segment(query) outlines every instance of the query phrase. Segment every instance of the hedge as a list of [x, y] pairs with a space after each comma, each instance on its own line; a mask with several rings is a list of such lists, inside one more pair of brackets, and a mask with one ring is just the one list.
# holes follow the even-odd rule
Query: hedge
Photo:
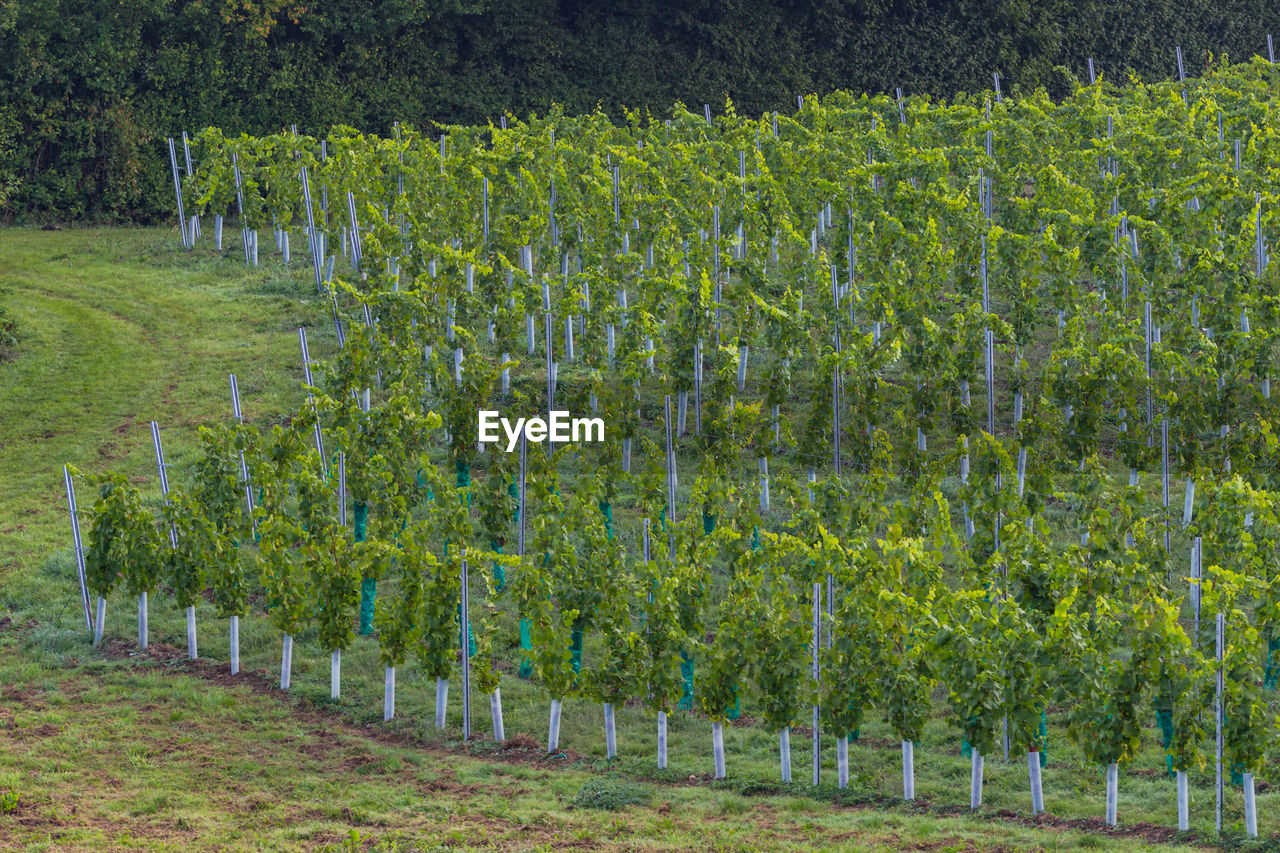
[[171, 215], [164, 137], [216, 124], [229, 132], [266, 132], [294, 122], [305, 132], [321, 133], [337, 122], [383, 133], [397, 120], [419, 125], [495, 121], [504, 111], [522, 115], [560, 103], [568, 110], [647, 108], [661, 115], [677, 100], [754, 113], [793, 107], [796, 95], [838, 89], [923, 93], [941, 97], [988, 87], [996, 69], [1009, 87], [1064, 89], [1092, 57], [1110, 79], [1173, 75], [1175, 44], [1183, 47], [1189, 74], [1222, 54], [1238, 58], [1264, 51], [1267, 32], [1280, 32], [1280, 4], [1253, 0], [786, 0], [627, 0], [333, 0], [307, 7], [289, 0], [0, 0], [0, 219], [7, 221], [62, 219], [147, 221]]

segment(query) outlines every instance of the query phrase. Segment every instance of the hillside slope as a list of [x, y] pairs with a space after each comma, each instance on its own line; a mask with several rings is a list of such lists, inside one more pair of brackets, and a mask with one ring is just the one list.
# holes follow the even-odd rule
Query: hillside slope
[[[63, 462], [94, 472], [112, 466], [156, 487], [148, 421], [159, 422], [170, 462], [179, 472], [195, 446], [198, 424], [230, 417], [227, 373], [238, 374], [246, 416], [263, 423], [302, 399], [296, 328], [323, 320], [302, 271], [283, 273], [275, 260], [251, 271], [206, 249], [184, 255], [164, 230], [0, 231], [0, 283], [24, 334], [18, 356], [0, 369], [0, 850], [259, 850], [263, 849], [950, 850], [1176, 849], [1172, 830], [1138, 823], [1099, 833], [1102, 777], [1081, 771], [1065, 748], [1045, 783], [1051, 809], [1069, 817], [1020, 820], [1027, 771], [1020, 761], [989, 764], [988, 811], [982, 818], [964, 814], [965, 766], [942, 719], [930, 729], [935, 752], [919, 764], [921, 799], [910, 809], [893, 798], [896, 752], [876, 728], [855, 757], [856, 787], [842, 803], [831, 788], [777, 794], [771, 779], [770, 733], [736, 728], [731, 782], [717, 786], [692, 769], [655, 781], [638, 746], [622, 741], [631, 756], [611, 769], [593, 754], [597, 709], [576, 708], [564, 741], [587, 752], [542, 756], [538, 739], [525, 733], [500, 753], [481, 740], [464, 747], [455, 730], [426, 736], [411, 712], [387, 726], [377, 715], [380, 676], [367, 657], [353, 656], [350, 695], [331, 707], [317, 662], [295, 658], [298, 688], [286, 697], [265, 673], [277, 653], [261, 632], [247, 635], [246, 661], [258, 670], [233, 680], [220, 660], [220, 623], [201, 615], [209, 660], [189, 665], [181, 651], [181, 615], [160, 595], [153, 608], [151, 653], [134, 655], [132, 614], [113, 598], [105, 650], [91, 650], [79, 611], [61, 474]], [[1146, 769], [1122, 788], [1122, 819], [1171, 823], [1172, 786]], [[695, 769], [710, 762], [702, 720], [673, 721], [673, 759]], [[529, 687], [511, 702], [508, 733], [534, 732], [544, 710]], [[322, 356], [333, 343], [321, 322], [311, 336], [313, 355]], [[405, 704], [427, 688], [409, 676], [402, 682]], [[1197, 793], [1197, 821], [1213, 805]], [[618, 812], [598, 807], [637, 803]]]

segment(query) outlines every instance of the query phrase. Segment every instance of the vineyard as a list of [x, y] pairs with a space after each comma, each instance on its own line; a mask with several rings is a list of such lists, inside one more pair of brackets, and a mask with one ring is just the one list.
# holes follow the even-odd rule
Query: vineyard
[[[164, 587], [187, 616], [188, 654], [198, 657], [196, 606], [212, 600], [238, 672], [240, 620], [265, 620], [280, 639], [280, 688], [291, 687], [294, 639], [306, 633], [330, 656], [330, 696], [341, 695], [343, 651], [376, 643], [384, 682], [383, 720], [395, 717], [397, 673], [413, 667], [435, 683], [436, 728], [460, 702], [464, 735], [504, 740], [503, 685], [529, 678], [546, 702], [547, 752], [558, 752], [561, 708], [571, 698], [599, 704], [607, 757], [617, 754], [617, 708], [642, 704], [656, 768], [666, 768], [669, 716], [698, 716], [714, 779], [733, 775], [724, 729], [743, 714], [776, 735], [780, 780], [792, 782], [791, 731], [807, 727], [812, 781], [848, 786], [863, 725], [881, 719], [900, 743], [903, 797], [914, 799], [916, 747], [940, 705], [970, 761], [969, 808], [981, 808], [985, 758], [1025, 759], [1028, 811], [1042, 812], [1049, 708], [1065, 709], [1066, 733], [1106, 776], [1105, 823], [1116, 826], [1121, 778], [1147, 720], [1158, 723], [1181, 830], [1189, 829], [1193, 790], [1213, 799], [1218, 828], [1227, 799], [1243, 798], [1245, 833], [1258, 835], [1255, 775], [1275, 766], [1280, 633], [1280, 409], [1269, 391], [1280, 361], [1280, 278], [1267, 262], [1280, 200], [1276, 65], [1259, 58], [1167, 83], [1081, 84], [1064, 100], [992, 90], [943, 103], [903, 96], [802, 98], [794, 115], [674, 110], [670, 118], [549, 115], [428, 134], [402, 125], [387, 139], [343, 129], [319, 140], [296, 132], [232, 139], [211, 128], [169, 147], [183, 246], [205, 240], [255, 266], [272, 254], [283, 264], [307, 263], [339, 344], [332, 358], [314, 361], [298, 329], [307, 401], [279, 424], [242, 419], [233, 375], [234, 419], [204, 429], [193, 477], [169, 479], [159, 424], [152, 424], [159, 490], [117, 474], [66, 472], [87, 625], [100, 643], [118, 602], [137, 603], [138, 644], [147, 645], [150, 598]], [[478, 441], [479, 410], [517, 418], [567, 411], [603, 420], [603, 442]]]

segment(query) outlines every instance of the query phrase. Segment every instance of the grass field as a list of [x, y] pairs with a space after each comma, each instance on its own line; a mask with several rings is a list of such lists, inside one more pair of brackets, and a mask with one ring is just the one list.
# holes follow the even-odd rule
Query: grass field
[[[510, 749], [499, 750], [485, 737], [463, 744], [457, 695], [444, 733], [429, 730], [434, 688], [407, 666], [399, 676], [397, 720], [381, 722], [381, 675], [374, 640], [363, 639], [344, 658], [343, 698], [329, 701], [327, 653], [304, 631], [294, 653], [294, 689], [287, 695], [272, 688], [280, 641], [259, 613], [241, 628], [246, 675], [233, 679], [226, 668], [225, 623], [200, 607], [202, 661], [185, 661], [182, 616], [162, 591], [152, 603], [150, 653], [134, 654], [132, 604], [117, 596], [109, 604], [106, 648], [94, 651], [83, 629], [62, 486], [63, 462], [94, 472], [113, 466], [146, 483], [158, 499], [148, 422], [158, 421], [175, 477], [192, 458], [199, 425], [231, 416], [227, 373], [237, 373], [247, 419], [266, 422], [295, 407], [303, 395], [295, 329], [307, 324], [314, 358], [332, 350], [333, 338], [301, 264], [290, 274], [272, 257], [255, 271], [208, 251], [180, 252], [175, 235], [159, 230], [105, 229], [56, 232], [0, 230], [0, 296], [19, 325], [17, 357], [0, 364], [0, 849], [73, 850], [371, 849], [853, 850], [1174, 850], [1200, 846], [1280, 849], [1274, 827], [1280, 796], [1260, 785], [1261, 842], [1242, 844], [1240, 794], [1229, 787], [1224, 842], [1209, 841], [1214, 816], [1210, 774], [1195, 777], [1192, 837], [1177, 837], [1174, 794], [1152, 727], [1140, 757], [1122, 770], [1119, 831], [1102, 831], [1103, 770], [1084, 763], [1050, 712], [1050, 764], [1044, 775], [1047, 816], [1031, 819], [1024, 760], [988, 758], [984, 810], [968, 814], [968, 763], [941, 705], [916, 751], [917, 803], [901, 804], [899, 754], [886, 726], [873, 721], [851, 749], [852, 783], [848, 792], [807, 785], [810, 740], [803, 730], [793, 738], [797, 784], [778, 786], [775, 736], [745, 719], [727, 733], [729, 781], [712, 783], [709, 724], [681, 713], [671, 720], [671, 768], [660, 776], [653, 766], [653, 724], [638, 707], [619, 711], [619, 760], [605, 762], [600, 709], [580, 700], [566, 703], [561, 754], [545, 756], [546, 698], [536, 686], [508, 675], [502, 684]], [[487, 703], [476, 702], [475, 726], [487, 732]], [[834, 755], [828, 738], [824, 778], [834, 778]]]

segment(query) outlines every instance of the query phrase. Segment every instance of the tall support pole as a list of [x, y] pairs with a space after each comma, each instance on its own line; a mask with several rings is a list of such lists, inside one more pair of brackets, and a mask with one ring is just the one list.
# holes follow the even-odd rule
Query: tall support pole
[[[168, 503], [169, 484], [167, 476], [167, 465], [164, 456], [157, 422], [151, 421], [150, 426], [154, 451], [162, 494], [166, 504]], [[176, 548], [177, 544], [176, 529], [171, 526], [169, 532], [171, 547]]]
[[1193, 617], [1193, 641], [1195, 645], [1199, 646], [1200, 638], [1202, 577], [1202, 538], [1198, 536], [1193, 538], [1190, 559], [1189, 574], [1190, 578], [1189, 601], [1191, 605]]
[[1215, 786], [1215, 829], [1221, 835], [1222, 825], [1222, 811], [1224, 799], [1224, 699], [1225, 677], [1224, 673], [1225, 633], [1225, 615], [1219, 612], [1216, 617], [1216, 658], [1217, 662], [1215, 708], [1216, 712], [1215, 729], [1215, 771], [1216, 775]]
[[346, 474], [345, 453], [339, 451], [337, 456], [338, 478], [338, 515], [340, 527], [345, 530], [347, 523], [347, 497]]
[[[299, 327], [298, 331], [305, 383], [308, 387], [307, 394], [308, 401], [314, 412], [315, 408], [314, 396], [310, 389], [314, 384], [311, 369], [311, 363], [306, 335], [305, 327]], [[327, 467], [322, 431], [318, 418], [317, 419], [314, 428], [315, 445], [320, 458], [322, 470]]]
[[[1164, 542], [1166, 553], [1170, 552], [1171, 538], [1168, 513], [1170, 502], [1169, 432], [1169, 424], [1167, 414], [1162, 415], [1161, 424], [1161, 454], [1162, 476], [1162, 501], [1164, 528]], [[1167, 581], [1172, 584], [1172, 567], [1170, 567]]]
[[1182, 96], [1185, 105], [1188, 101], [1188, 97], [1185, 85], [1185, 73], [1183, 59], [1183, 54], [1181, 46], [1175, 46], [1175, 56], [1179, 80], [1182, 85]]
[[525, 547], [527, 516], [526, 507], [527, 463], [527, 433], [522, 430], [520, 437], [519, 477], [518, 488], [518, 517], [519, 517], [517, 546], [518, 550], [518, 556], [522, 558], [525, 556]]
[[185, 218], [180, 175], [173, 138], [169, 138], [167, 142], [176, 199], [182, 244], [184, 248], [191, 248], [191, 241], [188, 234], [188, 225]]
[[[842, 404], [842, 387], [840, 365], [842, 345], [838, 319], [834, 322], [833, 339], [833, 346], [836, 357], [836, 364], [833, 369], [832, 382], [832, 440], [833, 466], [835, 474], [838, 478], [842, 467], [841, 447], [842, 424], [841, 420]], [[835, 307], [835, 318], [839, 317], [839, 291], [835, 279], [835, 268], [832, 267], [832, 290]]]
[[253, 248], [251, 244], [254, 238], [245, 220], [245, 210], [242, 173], [239, 168], [237, 152], [232, 151], [232, 166], [237, 206], [237, 215], [240, 220], [242, 235], [242, 248], [245, 262], [248, 266], [252, 261], [252, 254]]
[[[157, 422], [151, 421], [150, 427], [162, 495], [167, 503], [167, 496], [169, 492], [169, 485], [167, 477], [167, 465], [164, 458]], [[170, 532], [171, 545], [176, 547], [176, 533], [171, 527]]]
[[[657, 764], [659, 769], [666, 769], [668, 753], [668, 714], [660, 709], [657, 716]], [[643, 523], [642, 548], [643, 563], [647, 566], [651, 560], [652, 553], [651, 548], [652, 541], [651, 534], [651, 521], [650, 517], [645, 517]], [[652, 606], [654, 598], [652, 588], [648, 594], [648, 603]], [[646, 623], [646, 632], [651, 629]]]
[[[252, 517], [255, 507], [253, 492], [246, 461], [242, 450], [239, 457], [241, 480], [244, 488], [246, 511]], [[233, 406], [233, 412], [235, 420], [238, 425], [243, 423], [237, 379], [235, 374], [230, 374], [229, 380]], [[254, 526], [256, 532], [256, 520]]]
[[[555, 387], [555, 364], [553, 356], [552, 314], [548, 311], [544, 316], [544, 339], [545, 345], [546, 381], [548, 418], [552, 417], [550, 412], [554, 409]], [[549, 442], [549, 448], [554, 446]]]
[[67, 499], [77, 571], [87, 630], [94, 632], [95, 627], [87, 584], [84, 554], [78, 518], [78, 510], [75, 497], [73, 481], [69, 469], [64, 464], [64, 482]]
[[[517, 553], [522, 562], [526, 554], [527, 497], [527, 432], [522, 429], [520, 434], [519, 471], [517, 487], [518, 509]], [[532, 676], [532, 668], [529, 657], [524, 654], [531, 650], [531, 621], [527, 616], [520, 619], [520, 636], [521, 660], [518, 671], [519, 677], [528, 678]]]
[[[181, 135], [185, 166], [185, 171], [188, 176], [194, 174], [194, 168], [191, 154], [189, 137], [186, 131], [183, 131]], [[191, 216], [190, 221], [191, 226], [190, 237], [192, 246], [194, 246], [195, 240], [201, 235], [200, 218], [198, 214]]]
[[316, 228], [307, 166], [302, 166], [300, 172], [307, 225], [309, 248], [312, 259], [313, 271], [318, 294], [324, 294], [324, 285], [322, 247], [322, 240]]
[[[168, 503], [169, 485], [167, 475], [167, 465], [164, 456], [157, 422], [152, 421], [150, 425], [162, 493], [166, 504]], [[186, 620], [188, 651], [188, 659], [197, 659], [198, 655], [196, 624], [196, 615], [194, 605], [187, 605], [186, 610]], [[171, 525], [169, 529], [170, 548], [177, 549], [177, 537], [176, 528]]]
[[[811, 651], [811, 675], [817, 692], [820, 679], [820, 662], [819, 658], [821, 641], [821, 582], [813, 582], [812, 587], [812, 628]], [[816, 701], [812, 708], [812, 785], [816, 786], [820, 784], [821, 748], [820, 725], [820, 704]]]
[[347, 204], [350, 224], [352, 267], [357, 270], [360, 268], [362, 253], [362, 242], [360, 236], [356, 206], [353, 192], [348, 191], [347, 196]]
[[702, 432], [701, 403], [702, 395], [702, 372], [703, 360], [701, 339], [694, 343], [694, 377], [695, 421], [695, 435], [701, 436]]
[[1260, 278], [1264, 275], [1267, 263], [1267, 257], [1262, 222], [1262, 203], [1260, 193], [1256, 193], [1255, 229], [1255, 266], [1257, 277]]
[[463, 709], [463, 730], [464, 742], [469, 741], [471, 734], [470, 660], [469, 643], [467, 637], [467, 632], [469, 625], [469, 588], [468, 563], [466, 559], [461, 558], [461, 623], [463, 627], [461, 633], [462, 677]]
[[677, 481], [676, 465], [674, 453], [672, 430], [672, 403], [670, 395], [665, 395], [664, 400], [665, 430], [666, 446], [667, 500], [666, 518], [669, 532], [669, 546], [672, 559], [676, 556], [676, 549], [674, 527], [676, 520], [675, 512]]

